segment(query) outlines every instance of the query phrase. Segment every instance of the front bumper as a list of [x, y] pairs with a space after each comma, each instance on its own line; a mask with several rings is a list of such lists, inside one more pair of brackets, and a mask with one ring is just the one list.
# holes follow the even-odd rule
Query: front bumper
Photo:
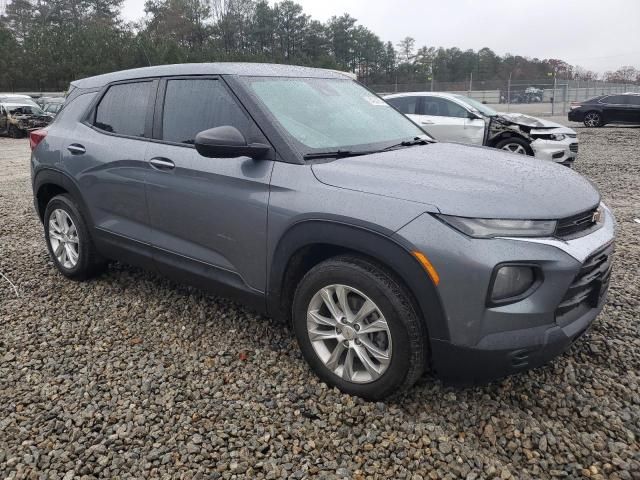
[[[529, 239], [521, 238], [471, 239], [457, 232], [451, 235], [445, 230], [435, 231], [443, 247], [442, 252], [421, 243], [418, 248], [425, 252], [440, 276], [439, 292], [447, 323], [447, 335], [431, 336], [431, 367], [437, 376], [449, 382], [467, 384], [487, 381], [542, 365], [563, 352], [588, 329], [603, 307], [606, 299], [615, 221], [610, 211], [605, 208], [605, 217], [601, 228], [585, 236], [568, 241], [552, 238]], [[486, 300], [493, 268], [502, 262], [524, 262], [537, 264], [541, 268], [544, 279], [538, 288], [525, 299], [502, 306], [488, 306]], [[584, 267], [603, 253], [607, 254], [606, 264], [602, 263], [602, 282], [591, 287], [598, 295], [583, 299], [573, 291], [581, 284]], [[438, 229], [435, 223], [429, 226], [412, 222], [398, 233], [413, 234], [427, 227], [431, 233]], [[568, 314], [564, 305], [573, 304], [574, 297], [576, 308], [571, 307]], [[433, 330], [427, 321], [427, 329]]]
[[569, 110], [568, 115], [568, 119], [569, 121], [578, 122], [582, 122], [584, 119], [584, 112], [579, 109], [572, 109], [574, 110]]
[[571, 166], [576, 159], [578, 152], [578, 143], [577, 138], [566, 138], [560, 141], [537, 139], [531, 142], [531, 147], [536, 158], [547, 160], [562, 164], [566, 166]]
[[587, 331], [604, 306], [604, 297], [602, 303], [574, 322], [563, 327], [556, 325], [537, 327], [490, 335], [484, 338], [480, 344], [474, 347], [460, 346], [441, 340], [431, 341], [432, 366], [438, 377], [448, 382], [460, 384], [474, 384], [493, 380], [541, 366], [545, 364], [562, 353]]

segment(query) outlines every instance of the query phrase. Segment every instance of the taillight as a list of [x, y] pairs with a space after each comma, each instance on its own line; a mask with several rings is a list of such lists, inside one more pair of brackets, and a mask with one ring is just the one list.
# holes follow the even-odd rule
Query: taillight
[[39, 129], [41, 130], [35, 130], [30, 132], [29, 136], [30, 142], [30, 147], [32, 151], [36, 148], [39, 143], [46, 137], [47, 133], [47, 131], [43, 129]]

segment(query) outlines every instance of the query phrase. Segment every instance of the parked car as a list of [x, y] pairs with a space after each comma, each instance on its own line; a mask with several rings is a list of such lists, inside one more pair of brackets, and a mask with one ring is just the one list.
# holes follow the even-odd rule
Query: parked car
[[58, 114], [61, 109], [62, 109], [63, 103], [59, 102], [55, 103], [48, 103], [44, 105], [43, 110], [45, 113], [49, 114], [54, 117]]
[[598, 96], [583, 102], [575, 102], [571, 104], [568, 114], [568, 121], [583, 122], [586, 127], [599, 127], [608, 124], [631, 124], [640, 125], [640, 93], [623, 93], [625, 94], [605, 95]]
[[10, 103], [28, 105], [39, 107], [39, 106], [33, 99], [33, 98], [27, 95], [15, 94], [4, 94], [0, 96], [0, 102], [5, 103]]
[[610, 277], [615, 220], [592, 183], [568, 169], [495, 150], [433, 142], [422, 130], [386, 102], [345, 75], [327, 70], [281, 65], [216, 63], [158, 66], [107, 74], [73, 82], [63, 113], [48, 128], [31, 133], [34, 207], [43, 223], [46, 244], [55, 267], [67, 277], [81, 281], [101, 271], [109, 258], [131, 263], [226, 294], [266, 314], [290, 320], [305, 359], [324, 382], [353, 394], [376, 400], [410, 387], [427, 368], [453, 381], [483, 381], [541, 365], [563, 351], [587, 330], [603, 307]]
[[29, 131], [42, 128], [48, 125], [54, 117], [42, 111], [35, 103], [19, 98], [5, 98], [5, 100], [0, 99], [0, 135], [6, 135], [15, 138], [19, 138], [27, 135]]
[[460, 94], [425, 92], [412, 92], [388, 95], [384, 99], [410, 118], [434, 138], [441, 141], [482, 145], [555, 162], [571, 167], [576, 158], [578, 150], [578, 142], [576, 132], [569, 128], [553, 122], [517, 113], [500, 113], [478, 101]]

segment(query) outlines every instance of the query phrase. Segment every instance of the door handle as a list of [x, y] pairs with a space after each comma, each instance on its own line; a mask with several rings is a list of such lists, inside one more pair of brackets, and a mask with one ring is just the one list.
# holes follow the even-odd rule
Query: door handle
[[75, 143], [68, 146], [67, 149], [72, 155], [77, 155], [84, 154], [86, 151], [85, 146]]
[[433, 123], [432, 121], [428, 120], [423, 120], [419, 123], [422, 125], [432, 125]]
[[149, 162], [153, 168], [155, 168], [159, 170], [171, 170], [175, 168], [175, 166], [174, 162], [168, 159], [160, 157], [152, 158]]

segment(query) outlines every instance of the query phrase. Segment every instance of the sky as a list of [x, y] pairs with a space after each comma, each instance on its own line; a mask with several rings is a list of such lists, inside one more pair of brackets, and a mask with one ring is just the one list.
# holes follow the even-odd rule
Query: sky
[[[320, 21], [347, 13], [378, 35], [385, 42], [390, 40], [395, 44], [407, 35], [416, 39], [416, 48], [425, 45], [477, 50], [487, 46], [500, 55], [507, 53], [540, 58], [558, 58], [597, 72], [614, 70], [623, 65], [630, 65], [640, 68], [640, 0], [401, 0], [294, 0], [303, 6], [305, 13]], [[124, 0], [124, 18], [135, 21], [144, 15], [144, 0]]]

